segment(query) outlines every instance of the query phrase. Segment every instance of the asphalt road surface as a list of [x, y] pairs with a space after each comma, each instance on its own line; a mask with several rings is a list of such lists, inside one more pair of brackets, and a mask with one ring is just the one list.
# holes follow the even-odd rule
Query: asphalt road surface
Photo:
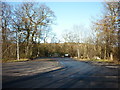
[[[119, 88], [118, 73], [118, 68], [111, 68], [103, 66], [94, 65], [89, 63], [86, 63], [81, 61], [77, 61], [70, 58], [54, 58], [54, 60], [44, 61], [40, 61], [22, 62], [18, 64], [18, 62], [14, 63], [15, 64], [9, 63], [3, 64], [3, 81], [2, 88], [42, 88]], [[47, 66], [51, 68], [41, 69], [39, 68], [44, 67]], [[45, 64], [40, 64], [43, 63]]]

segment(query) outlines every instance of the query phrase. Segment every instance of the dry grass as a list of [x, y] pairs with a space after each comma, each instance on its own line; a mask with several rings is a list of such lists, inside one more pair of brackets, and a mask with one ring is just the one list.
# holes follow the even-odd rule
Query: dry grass
[[12, 62], [16, 62], [29, 61], [44, 61], [55, 60], [53, 59], [47, 58], [35, 59], [31, 60], [26, 58], [26, 59], [14, 60], [3, 60], [2, 63]]
[[19, 62], [24, 61], [28, 61], [30, 59], [22, 59], [18, 60], [6, 60], [4, 61], [3, 59], [2, 63], [11, 62]]
[[44, 58], [39, 58], [41, 59], [36, 59], [30, 61], [51, 61], [56, 59]]
[[104, 62], [110, 63], [115, 62], [113, 60], [101, 59], [92, 59], [92, 61]]
[[74, 58], [75, 60], [84, 61], [92, 61], [101, 62], [110, 63], [119, 64], [120, 66], [120, 62], [116, 61], [117, 60], [113, 60], [101, 59], [82, 59]]
[[73, 58], [73, 59], [81, 61], [91, 61], [89, 59], [85, 59]]

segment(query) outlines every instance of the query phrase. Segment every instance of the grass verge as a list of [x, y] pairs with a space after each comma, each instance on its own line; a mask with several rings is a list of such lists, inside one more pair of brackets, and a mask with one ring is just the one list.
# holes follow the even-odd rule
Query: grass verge
[[14, 60], [2, 60], [2, 63], [15, 62], [16, 62], [29, 61], [54, 61], [55, 59], [46, 58], [42, 58], [38, 59], [40, 58], [36, 59], [32, 59], [34, 60], [29, 59], [25, 58], [27, 59]]
[[24, 61], [28, 61], [30, 59], [22, 59], [18, 60], [2, 60], [2, 63], [13, 62], [19, 62]]
[[89, 61], [102, 62], [109, 63], [113, 63], [117, 65], [117, 64], [120, 65], [120, 62], [115, 60], [111, 60], [103, 59], [84, 59], [74, 58], [75, 60], [84, 61]]

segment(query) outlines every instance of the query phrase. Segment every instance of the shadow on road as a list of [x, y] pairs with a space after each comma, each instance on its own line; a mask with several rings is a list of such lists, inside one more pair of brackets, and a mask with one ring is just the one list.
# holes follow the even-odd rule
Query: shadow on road
[[3, 88], [118, 88], [118, 75], [117, 71], [114, 71], [117, 69], [108, 69], [104, 67], [100, 66], [95, 66], [88, 63], [80, 62], [81, 61], [76, 61], [70, 58], [59, 58], [55, 59], [58, 60], [61, 65], [64, 66], [58, 69], [52, 70], [47, 72], [34, 74], [30, 76], [31, 75], [25, 76], [20, 76], [4, 75], [3, 77], [7, 79], [12, 79], [8, 82], [4, 82], [3, 80]]

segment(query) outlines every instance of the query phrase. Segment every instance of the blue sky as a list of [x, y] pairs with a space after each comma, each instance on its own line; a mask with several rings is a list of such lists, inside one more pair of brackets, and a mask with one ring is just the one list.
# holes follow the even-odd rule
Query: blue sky
[[75, 3], [71, 2], [46, 2], [48, 3], [44, 3], [48, 6], [53, 10], [57, 18], [56, 23], [58, 24], [56, 25], [52, 25], [53, 32], [55, 32], [59, 38], [63, 32], [65, 32], [66, 29], [69, 30], [75, 25], [79, 25], [84, 27], [87, 29], [83, 32], [86, 32], [88, 35], [91, 31], [90, 27], [91, 23], [91, 20], [94, 20], [94, 18], [96, 19], [100, 15], [103, 8], [103, 6], [101, 2], [73, 2]]
[[[56, 22], [57, 24], [56, 25], [52, 25], [52, 30], [55, 34], [56, 32], [57, 37], [60, 38], [61, 38], [61, 34], [67, 30], [71, 30], [74, 25], [80, 25], [82, 29], [83, 26], [86, 29], [82, 30], [81, 28], [80, 32], [82, 33], [83, 32], [85, 33], [84, 36], [88, 35], [86, 36], [88, 36], [91, 31], [90, 24], [91, 26], [91, 21], [95, 19], [99, 18], [99, 16], [100, 16], [103, 9], [103, 5], [102, 2], [45, 2], [47, 3], [41, 2], [43, 3], [47, 5], [47, 6], [51, 8], [51, 10], [55, 13], [56, 19], [55, 23]], [[19, 3], [18, 1], [16, 4]]]

